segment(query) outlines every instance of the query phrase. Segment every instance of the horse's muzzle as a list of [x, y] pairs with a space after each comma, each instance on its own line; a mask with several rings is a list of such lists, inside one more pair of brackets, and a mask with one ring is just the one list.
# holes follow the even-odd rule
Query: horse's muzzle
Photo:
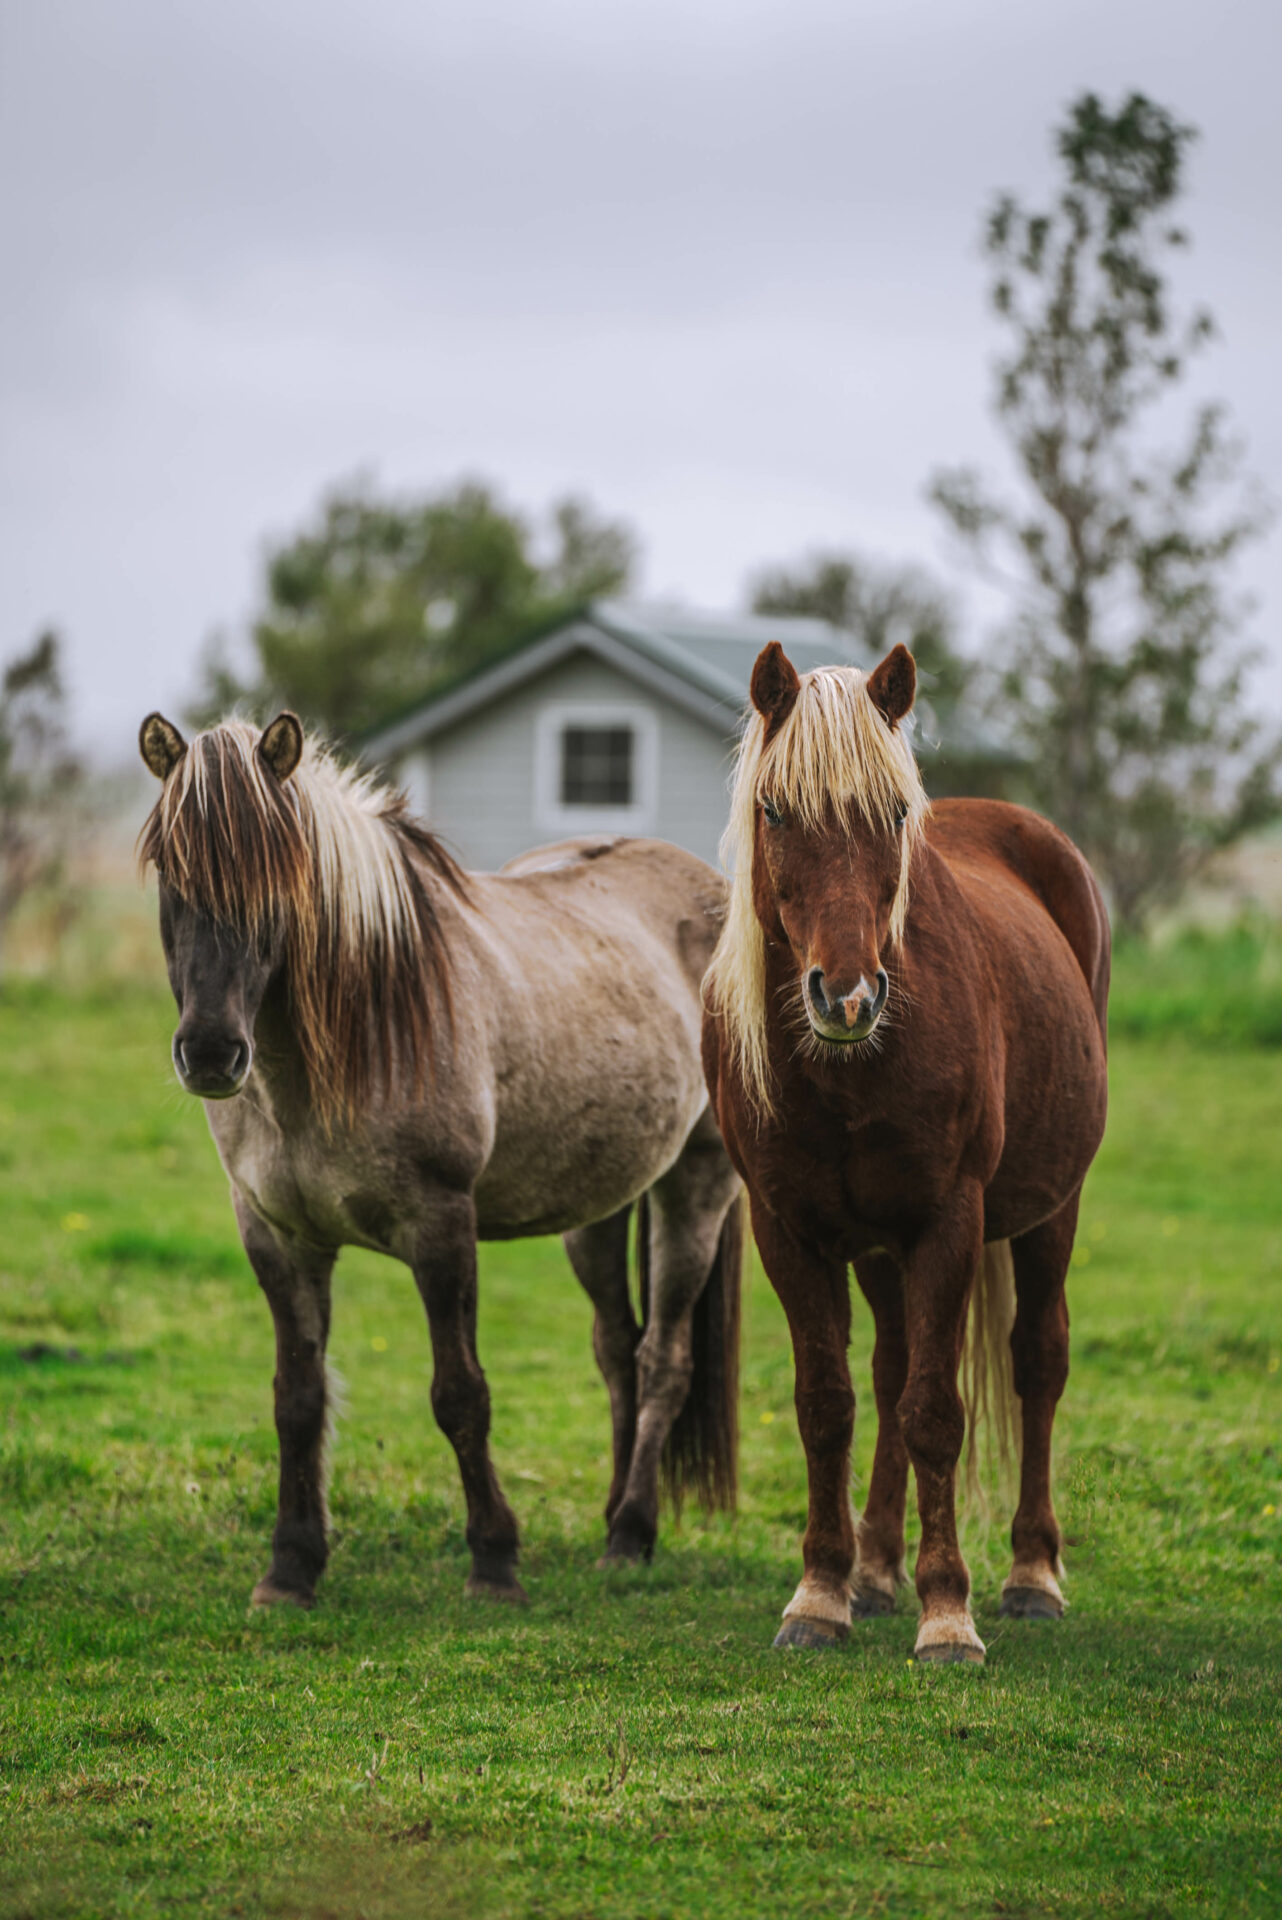
[[878, 967], [873, 986], [861, 975], [856, 985], [844, 991], [828, 979], [821, 968], [812, 967], [807, 974], [805, 982], [805, 1000], [808, 1019], [815, 1036], [830, 1044], [843, 1045], [857, 1043], [870, 1035], [884, 1009], [888, 996], [889, 982], [885, 970]]
[[240, 1092], [248, 1076], [252, 1062], [252, 1047], [246, 1039], [226, 1036], [184, 1036], [179, 1033], [174, 1036], [172, 1054], [175, 1070], [184, 1090], [205, 1100], [231, 1098]]

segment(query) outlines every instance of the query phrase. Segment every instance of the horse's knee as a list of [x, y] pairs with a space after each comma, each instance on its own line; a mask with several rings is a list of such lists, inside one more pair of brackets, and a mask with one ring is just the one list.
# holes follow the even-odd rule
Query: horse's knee
[[954, 1382], [942, 1377], [926, 1377], [909, 1383], [897, 1409], [899, 1429], [913, 1464], [939, 1471], [949, 1471], [954, 1467], [963, 1445], [965, 1430], [964, 1408]]
[[593, 1339], [594, 1353], [600, 1370], [607, 1380], [631, 1374], [635, 1368], [639, 1331], [635, 1325], [625, 1325], [598, 1315], [594, 1326]]
[[1069, 1344], [1067, 1328], [1044, 1331], [1023, 1327], [1017, 1322], [1011, 1337], [1014, 1389], [1021, 1400], [1047, 1396], [1057, 1401], [1063, 1393], [1069, 1375]]
[[317, 1441], [324, 1430], [326, 1412], [326, 1384], [323, 1370], [316, 1369], [303, 1376], [277, 1373], [274, 1380], [275, 1419], [278, 1433], [286, 1434], [299, 1445]]
[[811, 1457], [849, 1450], [853, 1440], [855, 1417], [855, 1396], [850, 1384], [805, 1385], [799, 1378], [795, 1392], [794, 1402], [804, 1446]]
[[463, 1368], [435, 1374], [431, 1389], [431, 1401], [434, 1417], [445, 1436], [457, 1444], [470, 1435], [483, 1437], [488, 1427], [489, 1395], [484, 1376], [480, 1369]]
[[1057, 1402], [1063, 1395], [1069, 1372], [1067, 1352], [1062, 1355], [1014, 1356], [1013, 1376], [1015, 1391], [1021, 1402], [1033, 1398], [1048, 1398]]

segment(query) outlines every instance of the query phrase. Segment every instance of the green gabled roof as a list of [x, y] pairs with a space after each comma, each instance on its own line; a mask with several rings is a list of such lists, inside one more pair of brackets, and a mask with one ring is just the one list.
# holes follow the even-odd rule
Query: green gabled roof
[[[678, 607], [650, 606], [618, 601], [597, 601], [517, 636], [510, 647], [366, 736], [359, 746], [362, 757], [375, 761], [393, 757], [433, 739], [577, 653], [587, 653], [610, 664], [627, 677], [697, 717], [724, 738], [736, 731], [748, 702], [752, 667], [763, 646], [778, 640], [800, 673], [836, 663], [869, 670], [876, 662], [852, 635], [820, 619], [794, 616], [711, 616]], [[963, 703], [938, 726], [930, 705], [928, 680], [918, 704], [917, 749], [931, 754], [942, 750], [949, 760], [1017, 764], [1020, 757]]]
[[381, 759], [433, 738], [577, 652], [593, 654], [724, 732], [733, 732], [747, 704], [752, 665], [764, 645], [779, 640], [800, 671], [835, 663], [867, 667], [873, 664], [849, 635], [819, 619], [769, 616], [710, 617], [679, 609], [601, 600], [517, 639], [512, 647], [369, 735], [361, 745], [365, 757]]

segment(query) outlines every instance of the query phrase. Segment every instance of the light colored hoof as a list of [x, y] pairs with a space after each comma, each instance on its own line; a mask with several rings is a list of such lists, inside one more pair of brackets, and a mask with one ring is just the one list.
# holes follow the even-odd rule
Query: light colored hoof
[[1001, 1595], [1000, 1615], [1008, 1618], [1059, 1621], [1064, 1615], [1064, 1602], [1061, 1598], [1039, 1587], [1007, 1586]]
[[983, 1665], [987, 1652], [967, 1611], [925, 1618], [921, 1621], [913, 1656], [918, 1661], [946, 1664], [963, 1663]]
[[1064, 1597], [1056, 1575], [1063, 1576], [1063, 1568], [1058, 1563], [1054, 1573], [1043, 1564], [1017, 1562], [1003, 1587], [1000, 1610], [1004, 1617], [1044, 1620], [1057, 1620], [1062, 1618], [1065, 1608]]
[[836, 1622], [791, 1616], [785, 1619], [773, 1643], [774, 1649], [789, 1649], [830, 1650], [840, 1645], [848, 1635], [848, 1628]]
[[293, 1606], [303, 1610], [310, 1610], [315, 1604], [315, 1596], [279, 1587], [267, 1576], [256, 1583], [252, 1593], [250, 1603], [251, 1608], [258, 1609], [276, 1606]]
[[469, 1597], [502, 1602], [514, 1605], [528, 1605], [528, 1596], [518, 1581], [501, 1582], [470, 1575], [465, 1584], [465, 1594]]

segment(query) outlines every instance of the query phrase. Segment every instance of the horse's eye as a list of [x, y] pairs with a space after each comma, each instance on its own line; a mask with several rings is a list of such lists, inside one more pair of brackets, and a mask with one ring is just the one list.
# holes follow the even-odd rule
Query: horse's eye
[[908, 817], [909, 809], [908, 805], [901, 801], [896, 804], [895, 819], [896, 830], [902, 829]]
[[761, 803], [763, 813], [768, 824], [775, 829], [783, 824], [781, 811], [771, 799], [763, 797]]

